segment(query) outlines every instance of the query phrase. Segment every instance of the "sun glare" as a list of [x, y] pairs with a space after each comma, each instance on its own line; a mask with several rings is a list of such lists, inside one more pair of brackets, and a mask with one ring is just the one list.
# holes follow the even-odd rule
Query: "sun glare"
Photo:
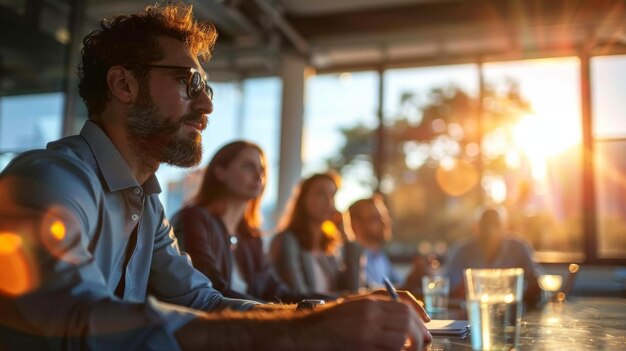
[[581, 136], [580, 125], [567, 116], [551, 116], [529, 115], [520, 120], [513, 128], [513, 137], [515, 145], [520, 151], [527, 156], [531, 164], [532, 174], [535, 179], [545, 179], [547, 162], [549, 158], [558, 156], [571, 147], [580, 144], [581, 140]]

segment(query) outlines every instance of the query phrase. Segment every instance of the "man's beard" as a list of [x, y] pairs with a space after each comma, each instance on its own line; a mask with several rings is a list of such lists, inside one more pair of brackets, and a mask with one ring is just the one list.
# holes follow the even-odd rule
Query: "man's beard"
[[185, 115], [176, 123], [160, 113], [151, 98], [143, 96], [130, 109], [127, 121], [128, 134], [132, 148], [140, 158], [157, 161], [180, 167], [191, 167], [197, 165], [202, 159], [202, 147], [200, 133], [194, 138], [177, 137], [177, 133], [186, 121], [192, 121], [200, 122], [206, 127], [206, 116], [202, 114], [192, 113]]

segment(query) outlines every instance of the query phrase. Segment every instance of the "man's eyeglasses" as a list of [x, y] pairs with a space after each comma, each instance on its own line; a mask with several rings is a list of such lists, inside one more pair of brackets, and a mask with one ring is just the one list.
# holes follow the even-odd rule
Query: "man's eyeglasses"
[[179, 66], [167, 65], [145, 65], [146, 67], [167, 69], [186, 70], [192, 72], [187, 81], [186, 92], [189, 98], [193, 100], [197, 98], [203, 90], [208, 96], [212, 102], [213, 98], [213, 90], [202, 76], [199, 71], [192, 67]]

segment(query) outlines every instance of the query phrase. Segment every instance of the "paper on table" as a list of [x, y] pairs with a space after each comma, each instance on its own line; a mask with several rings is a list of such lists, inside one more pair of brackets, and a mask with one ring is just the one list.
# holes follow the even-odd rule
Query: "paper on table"
[[470, 325], [467, 320], [432, 320], [425, 324], [429, 331], [434, 335], [440, 334], [453, 335], [462, 335], [466, 334], [469, 330]]

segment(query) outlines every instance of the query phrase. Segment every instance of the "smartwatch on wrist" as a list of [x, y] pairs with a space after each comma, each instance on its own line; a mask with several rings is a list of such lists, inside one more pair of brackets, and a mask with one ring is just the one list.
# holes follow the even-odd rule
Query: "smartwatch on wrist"
[[313, 299], [305, 299], [298, 303], [297, 306], [296, 311], [309, 310], [313, 310], [316, 306], [325, 304], [325, 300]]

